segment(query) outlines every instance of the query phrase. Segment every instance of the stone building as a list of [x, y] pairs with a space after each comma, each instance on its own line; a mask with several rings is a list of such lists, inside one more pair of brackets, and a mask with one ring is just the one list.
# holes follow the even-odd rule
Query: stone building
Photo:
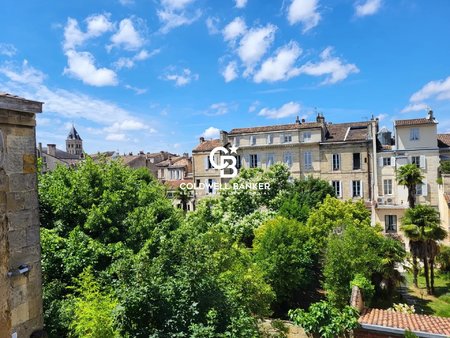
[[[450, 180], [445, 176], [442, 184], [438, 184], [440, 161], [450, 159], [450, 134], [437, 134], [438, 122], [431, 110], [425, 118], [399, 120], [395, 121], [393, 133], [384, 127], [380, 129], [378, 120], [373, 118], [369, 121], [336, 124], [326, 121], [320, 113], [314, 122], [296, 121], [292, 124], [233, 129], [229, 132], [222, 131], [220, 139], [210, 140], [200, 139], [200, 143], [193, 151], [193, 177], [196, 187], [204, 187], [204, 189], [196, 189], [196, 199], [217, 194], [214, 183], [227, 183], [230, 178], [220, 178], [220, 171], [212, 167], [209, 158], [210, 151], [219, 145], [228, 148], [234, 146], [238, 147], [236, 158], [237, 168], [260, 168], [265, 169], [277, 162], [285, 163], [289, 167], [292, 178], [316, 177], [328, 181], [335, 190], [337, 197], [343, 199], [362, 200], [371, 211], [373, 224], [378, 223], [383, 227], [385, 233], [400, 234], [400, 222], [408, 206], [406, 188], [397, 184], [396, 172], [399, 167], [408, 163], [412, 163], [420, 167], [425, 178], [423, 183], [417, 187], [417, 203], [428, 204], [440, 210], [442, 226], [449, 230]], [[215, 162], [220, 163], [220, 151], [215, 157]]]
[[39, 223], [39, 216], [36, 179], [36, 167], [35, 114], [42, 112], [42, 103], [33, 101], [0, 92], [0, 338], [29, 337], [32, 333], [42, 330], [43, 326]]
[[80, 136], [75, 128], [73, 124], [72, 123], [72, 127], [67, 137], [66, 142], [66, 152], [70, 154], [78, 156], [79, 159], [83, 156], [83, 142]]

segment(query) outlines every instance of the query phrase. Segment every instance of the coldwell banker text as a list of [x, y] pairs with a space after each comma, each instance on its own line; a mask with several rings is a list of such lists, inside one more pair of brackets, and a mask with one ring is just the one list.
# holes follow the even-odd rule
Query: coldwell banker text
[[270, 189], [270, 183], [235, 183], [231, 184], [225, 183], [200, 183], [196, 186], [192, 183], [181, 183], [180, 186], [181, 189], [196, 190], [200, 190], [211, 189], [215, 191], [224, 189], [243, 190], [266, 190]]

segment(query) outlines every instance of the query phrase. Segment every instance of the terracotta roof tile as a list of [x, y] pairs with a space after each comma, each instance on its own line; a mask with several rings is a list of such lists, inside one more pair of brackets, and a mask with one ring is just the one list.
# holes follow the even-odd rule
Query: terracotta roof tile
[[194, 147], [193, 152], [197, 152], [210, 151], [214, 149], [215, 147], [222, 146], [220, 139], [215, 139], [211, 140], [208, 140], [201, 143], [195, 148]]
[[409, 330], [413, 332], [433, 333], [435, 334], [450, 335], [450, 318], [415, 314], [408, 314], [379, 309], [369, 309], [365, 309], [359, 319], [359, 323], [362, 324], [376, 325], [385, 327]]
[[241, 134], [245, 133], [266, 132], [275, 131], [294, 130], [301, 129], [316, 128], [320, 128], [322, 124], [315, 122], [304, 122], [300, 124], [295, 123], [293, 124], [276, 125], [268, 126], [251, 127], [247, 128], [235, 128], [230, 131], [229, 134]]
[[398, 126], [409, 126], [413, 125], [430, 124], [434, 124], [438, 123], [433, 119], [423, 118], [419, 118], [417, 119], [413, 119], [397, 120], [395, 121], [395, 125]]
[[187, 184], [190, 183], [191, 183], [192, 185], [193, 181], [192, 179], [186, 179], [182, 180], [168, 180], [163, 183], [167, 186], [168, 186], [169, 189], [177, 189], [183, 183]]
[[438, 134], [437, 136], [438, 142], [438, 146], [441, 148], [445, 148], [450, 147], [450, 134]]
[[444, 194], [444, 197], [448, 206], [450, 207], [450, 194]]

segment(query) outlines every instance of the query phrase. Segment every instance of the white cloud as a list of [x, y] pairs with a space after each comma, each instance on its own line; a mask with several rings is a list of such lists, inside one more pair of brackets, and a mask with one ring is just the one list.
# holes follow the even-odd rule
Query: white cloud
[[300, 67], [299, 72], [305, 74], [313, 76], [321, 76], [326, 75], [326, 77], [322, 84], [333, 84], [343, 80], [353, 73], [358, 73], [359, 71], [356, 65], [343, 62], [340, 58], [332, 56], [332, 47], [327, 47], [320, 55], [321, 61], [317, 62], [318, 63], [309, 62]]
[[17, 50], [14, 45], [5, 43], [0, 43], [0, 55], [4, 55], [10, 57], [14, 56], [17, 52]]
[[132, 57], [122, 57], [120, 58], [113, 64], [116, 69], [119, 69], [126, 68], [130, 69], [134, 67], [136, 61], [143, 61], [159, 53], [161, 49], [157, 49], [150, 52], [144, 49]]
[[224, 102], [218, 102], [220, 103], [215, 103], [211, 105], [207, 111], [206, 110], [205, 115], [210, 116], [215, 116], [224, 115], [228, 113], [230, 109], [234, 108]]
[[[107, 47], [110, 49], [113, 47], [121, 47], [127, 50], [133, 51], [138, 49], [142, 47], [145, 41], [141, 33], [136, 29], [135, 24], [130, 18], [127, 18], [120, 21], [118, 30], [111, 38], [112, 44]], [[142, 22], [139, 24], [142, 26]]]
[[119, 0], [119, 3], [122, 5], [127, 6], [133, 4], [134, 4], [134, 0]]
[[157, 10], [157, 15], [162, 25], [160, 32], [164, 34], [168, 33], [172, 29], [185, 25], [189, 25], [196, 21], [201, 17], [202, 13], [200, 9], [197, 9], [194, 13], [190, 13], [186, 11], [186, 7], [190, 4], [196, 0], [162, 0], [161, 3], [162, 8], [159, 10]]
[[249, 106], [248, 111], [249, 112], [251, 112], [249, 113], [256, 111], [257, 107], [261, 104], [260, 103], [259, 101], [255, 101]]
[[222, 32], [225, 41], [234, 41], [239, 37], [243, 35], [244, 35], [247, 30], [247, 27], [245, 22], [241, 17], [237, 17], [227, 25], [225, 27]]
[[175, 68], [171, 67], [169, 73], [162, 77], [164, 79], [170, 81], [174, 81], [176, 86], [180, 86], [178, 87], [184, 86], [190, 83], [191, 81], [198, 80], [199, 76], [198, 74], [192, 73], [191, 69], [185, 68], [180, 72], [178, 73], [173, 72]]
[[277, 27], [271, 24], [265, 25], [267, 26], [257, 28], [253, 28], [248, 31], [241, 40], [237, 52], [240, 58], [246, 67], [246, 71], [244, 72], [244, 76], [251, 74], [255, 65], [264, 55], [273, 43], [275, 34]]
[[355, 4], [355, 15], [359, 17], [367, 16], [376, 14], [380, 9], [382, 4], [382, 0], [366, 0], [363, 2], [359, 2]]
[[65, 53], [68, 59], [68, 67], [64, 68], [64, 73], [82, 81], [86, 84], [94, 86], [113, 86], [118, 84], [116, 73], [112, 70], [107, 68], [97, 68], [95, 65], [95, 60], [92, 54], [88, 52], [77, 52], [74, 50], [67, 50]]
[[143, 88], [140, 88], [132, 86], [127, 84], [126, 86], [125, 84], [125, 88], [130, 90], [134, 91], [136, 95], [141, 95], [147, 92], [147, 89]]
[[41, 84], [45, 78], [45, 74], [41, 71], [36, 69], [29, 65], [27, 60], [24, 60], [20, 68], [11, 63], [6, 63], [0, 66], [0, 74], [2, 74], [14, 82], [22, 84], [27, 84], [34, 85]]
[[382, 114], [377, 115], [376, 118], [378, 118], [379, 121], [381, 121], [385, 119], [385, 118], [389, 116], [389, 115], [381, 113]]
[[247, 2], [247, 0], [235, 0], [236, 6], [238, 8], [244, 8], [246, 6]]
[[126, 135], [127, 134], [119, 133], [111, 133], [106, 136], [105, 140], [110, 141], [127, 141], [129, 140]]
[[292, 77], [299, 75], [300, 69], [295, 67], [295, 63], [302, 52], [302, 51], [296, 42], [292, 41], [290, 43], [278, 49], [275, 56], [269, 58], [263, 62], [261, 68], [254, 76], [254, 82], [259, 83], [264, 81], [273, 82], [283, 80], [287, 80]]
[[321, 16], [317, 9], [318, 5], [318, 0], [292, 0], [292, 1], [288, 9], [288, 20], [291, 25], [302, 23], [304, 33], [316, 26], [317, 26], [321, 18]]
[[63, 46], [65, 50], [73, 49], [81, 45], [89, 39], [101, 36], [103, 34], [113, 29], [113, 23], [109, 20], [110, 16], [109, 14], [98, 14], [87, 17], [85, 21], [87, 26], [86, 32], [83, 32], [80, 28], [77, 20], [69, 17], [66, 25], [64, 28], [64, 39]]
[[205, 22], [208, 30], [208, 32], [210, 35], [214, 35], [220, 33], [220, 31], [218, 27], [220, 20], [218, 17], [208, 17]]
[[214, 127], [210, 127], [206, 129], [201, 135], [202, 136], [206, 139], [216, 139], [220, 137], [220, 129]]
[[299, 114], [301, 110], [301, 108], [300, 104], [291, 101], [285, 104], [279, 108], [278, 109], [274, 109], [264, 108], [258, 113], [259, 116], [263, 116], [268, 118], [271, 119], [278, 119], [287, 117]]
[[132, 119], [128, 119], [118, 122], [114, 122], [111, 126], [104, 128], [105, 131], [109, 133], [119, 133], [125, 131], [150, 130], [148, 131], [154, 132], [154, 130], [145, 124], [143, 122]]
[[427, 109], [428, 107], [429, 106], [424, 103], [411, 103], [401, 110], [402, 113], [413, 112], [419, 111], [423, 111]]
[[429, 82], [411, 96], [410, 101], [417, 102], [433, 98], [440, 100], [445, 100], [450, 99], [450, 76], [445, 79], [441, 80], [431, 81]]
[[237, 63], [234, 61], [231, 62], [230, 61], [223, 71], [222, 74], [224, 78], [227, 83], [232, 81], [238, 77], [237, 68]]
[[161, 5], [167, 8], [173, 9], [180, 10], [184, 9], [186, 6], [194, 2], [196, 0], [162, 0], [161, 3]]

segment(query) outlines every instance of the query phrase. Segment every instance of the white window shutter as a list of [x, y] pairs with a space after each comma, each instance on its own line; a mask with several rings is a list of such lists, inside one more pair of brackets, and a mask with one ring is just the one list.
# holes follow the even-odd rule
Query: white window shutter
[[205, 156], [204, 161], [204, 169], [207, 170], [209, 166], [208, 156]]
[[428, 194], [428, 188], [427, 181], [424, 181], [422, 185], [422, 196], [427, 196]]
[[391, 157], [391, 166], [395, 167], [396, 163], [396, 159], [393, 155], [393, 157]]
[[261, 155], [257, 154], [256, 157], [257, 155], [257, 167], [261, 167]]
[[380, 157], [378, 160], [378, 165], [379, 167], [383, 167], [383, 157]]
[[339, 187], [340, 185], [339, 193], [340, 193], [338, 197], [342, 197], [343, 195], [343, 188], [342, 181], [339, 181]]
[[425, 169], [426, 169], [426, 157], [423, 155], [421, 155], [420, 158], [420, 168]]
[[364, 195], [364, 186], [363, 181], [360, 181], [360, 195], [363, 199]]
[[208, 179], [205, 179], [205, 194], [208, 194]]
[[215, 183], [216, 185], [216, 180], [213, 179], [212, 182], [212, 186], [213, 184], [212, 189], [212, 194], [214, 194], [215, 196], [216, 192], [216, 190]]
[[353, 181], [350, 181], [350, 198], [353, 198]]
[[249, 155], [245, 155], [245, 160], [247, 168], [250, 168], [250, 157]]

